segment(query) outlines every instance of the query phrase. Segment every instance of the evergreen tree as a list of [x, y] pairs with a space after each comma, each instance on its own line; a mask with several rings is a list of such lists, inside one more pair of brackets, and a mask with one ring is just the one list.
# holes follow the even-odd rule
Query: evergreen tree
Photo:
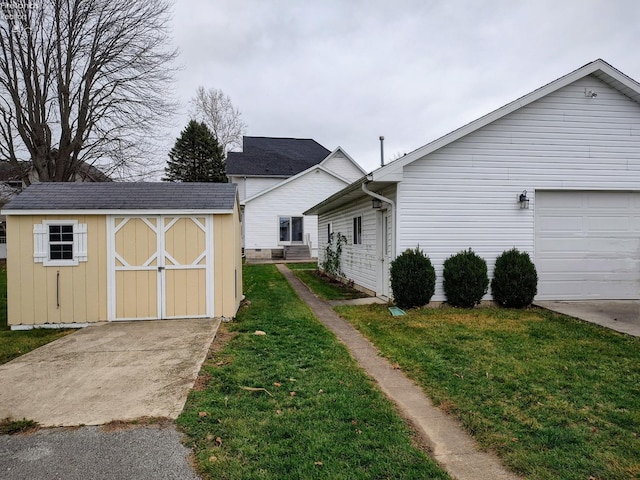
[[208, 127], [203, 123], [191, 120], [178, 138], [170, 152], [163, 180], [168, 181], [195, 182], [216, 182], [223, 183], [227, 181], [225, 173], [224, 153], [222, 148]]

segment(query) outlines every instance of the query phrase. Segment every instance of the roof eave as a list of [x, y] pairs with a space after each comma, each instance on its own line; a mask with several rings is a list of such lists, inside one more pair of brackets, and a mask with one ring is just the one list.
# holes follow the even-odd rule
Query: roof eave
[[[15, 216], [46, 215], [72, 216], [85, 215], [159, 215], [159, 209], [61, 209], [13, 209], [9, 208], [0, 210], [0, 215]], [[213, 209], [161, 209], [162, 215], [201, 215], [234, 214], [234, 208], [217, 208]]]

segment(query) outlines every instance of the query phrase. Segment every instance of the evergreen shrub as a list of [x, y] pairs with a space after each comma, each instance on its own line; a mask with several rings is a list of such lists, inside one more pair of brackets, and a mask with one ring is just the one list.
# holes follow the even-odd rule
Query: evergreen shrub
[[480, 303], [483, 296], [487, 293], [489, 282], [487, 271], [487, 265], [485, 260], [470, 249], [468, 250], [459, 252], [445, 260], [443, 267], [443, 285], [447, 301], [451, 305], [456, 307], [471, 308]]
[[391, 262], [390, 271], [391, 285], [395, 303], [401, 308], [411, 308], [426, 305], [430, 300], [434, 293], [436, 276], [434, 268], [429, 258], [417, 246], [414, 250], [408, 249]]
[[496, 259], [493, 279], [491, 282], [491, 288], [493, 297], [496, 302], [505, 307], [514, 308], [523, 308], [529, 306], [537, 293], [537, 285], [538, 279], [535, 266], [526, 252], [521, 252], [514, 248], [504, 252]]

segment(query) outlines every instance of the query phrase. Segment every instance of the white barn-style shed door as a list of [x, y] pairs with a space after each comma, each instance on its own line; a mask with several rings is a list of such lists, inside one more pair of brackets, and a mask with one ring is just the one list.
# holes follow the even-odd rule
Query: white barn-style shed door
[[539, 277], [537, 300], [634, 299], [640, 299], [640, 192], [590, 191], [539, 191], [535, 197], [535, 262]]
[[112, 216], [108, 218], [109, 260], [109, 319], [114, 320], [182, 318], [213, 317], [213, 269], [212, 216], [155, 215], [151, 216]]

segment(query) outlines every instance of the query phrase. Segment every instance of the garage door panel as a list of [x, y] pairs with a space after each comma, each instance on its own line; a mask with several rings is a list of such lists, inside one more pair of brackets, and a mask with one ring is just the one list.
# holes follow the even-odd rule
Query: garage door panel
[[581, 231], [583, 227], [583, 218], [580, 216], [566, 216], [557, 215], [553, 216], [548, 216], [540, 217], [538, 221], [540, 231], [549, 232], [568, 232]]
[[536, 212], [535, 261], [539, 277], [538, 299], [574, 300], [585, 299], [640, 299], [640, 194], [635, 192], [543, 192], [536, 192]]
[[624, 232], [628, 232], [632, 230], [631, 223], [632, 219], [628, 216], [614, 216], [611, 215], [607, 216], [591, 216], [586, 219], [586, 227], [589, 232], [605, 232], [609, 233], [617, 232], [621, 233]]

